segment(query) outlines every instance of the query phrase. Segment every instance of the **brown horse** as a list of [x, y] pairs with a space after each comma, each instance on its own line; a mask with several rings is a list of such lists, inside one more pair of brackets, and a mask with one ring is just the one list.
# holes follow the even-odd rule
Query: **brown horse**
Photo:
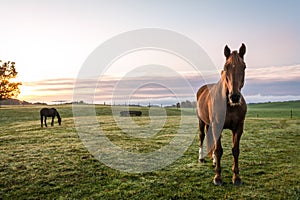
[[221, 74], [221, 78], [218, 83], [205, 85], [200, 88], [197, 93], [197, 113], [199, 121], [199, 127], [200, 131], [199, 136], [200, 143], [199, 154], [199, 161], [204, 163], [203, 141], [205, 137], [205, 130], [206, 128], [207, 144], [207, 150], [211, 156], [212, 155], [215, 168], [215, 176], [213, 181], [215, 185], [222, 185], [223, 183], [221, 175], [221, 165], [220, 161], [223, 153], [221, 142], [221, 134], [223, 129], [230, 129], [232, 132], [232, 152], [234, 161], [233, 163], [232, 170], [234, 174], [232, 179], [233, 185], [241, 185], [242, 183], [239, 173], [238, 160], [240, 150], [239, 149], [240, 138], [243, 132], [244, 122], [247, 109], [246, 103], [241, 93], [241, 90], [244, 84], [244, 78], [246, 65], [244, 61], [244, 55], [246, 51], [246, 47], [243, 43], [238, 52], [236, 51], [231, 52], [227, 45], [225, 46], [224, 53], [226, 60], [223, 70]]

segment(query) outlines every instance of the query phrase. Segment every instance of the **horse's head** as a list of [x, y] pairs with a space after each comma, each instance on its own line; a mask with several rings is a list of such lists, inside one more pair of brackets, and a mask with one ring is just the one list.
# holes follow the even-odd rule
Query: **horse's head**
[[58, 124], [61, 125], [61, 122], [62, 120], [58, 112], [56, 110], [56, 115], [58, 119]]
[[222, 72], [222, 79], [224, 82], [227, 88], [229, 104], [233, 106], [241, 103], [242, 94], [241, 96], [241, 90], [244, 84], [244, 78], [246, 65], [244, 61], [244, 55], [246, 51], [246, 47], [243, 43], [241, 47], [240, 46], [239, 52], [235, 51], [231, 52], [231, 51], [226, 44], [224, 51], [224, 54], [226, 58], [226, 62], [224, 66], [224, 70]]

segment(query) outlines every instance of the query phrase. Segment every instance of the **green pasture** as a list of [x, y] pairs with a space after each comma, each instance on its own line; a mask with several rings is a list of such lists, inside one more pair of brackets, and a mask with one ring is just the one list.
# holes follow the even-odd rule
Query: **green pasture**
[[[84, 146], [78, 135], [74, 125], [74, 120], [71, 105], [63, 105], [55, 106], [62, 116], [62, 125], [58, 127], [57, 120], [52, 128], [48, 119], [48, 128], [41, 128], [39, 118], [40, 106], [1, 106], [0, 114], [0, 199], [299, 199], [300, 195], [300, 155], [300, 101], [293, 102], [256, 104], [249, 105], [245, 126], [245, 130], [241, 140], [240, 167], [240, 172], [243, 184], [237, 188], [231, 184], [232, 173], [231, 168], [232, 163], [231, 148], [231, 132], [223, 131], [222, 140], [224, 151], [222, 162], [222, 174], [225, 184], [221, 186], [214, 186], [212, 182], [214, 174], [211, 160], [206, 157], [206, 163], [202, 164], [198, 163], [198, 131], [194, 124], [196, 118], [194, 109], [184, 109], [168, 108], [163, 128], [156, 134], [149, 138], [137, 138], [126, 135], [116, 123], [109, 106], [96, 106], [97, 119], [107, 138], [115, 144], [128, 151], [144, 153], [154, 151], [168, 144], [177, 132], [180, 120], [181, 110], [191, 124], [185, 131], [195, 135], [195, 139], [185, 153], [177, 160], [169, 166], [151, 172], [137, 173], [122, 172], [109, 167], [95, 159]], [[149, 108], [134, 107], [130, 109], [143, 111], [143, 117], [132, 117], [137, 125], [147, 127], [151, 122], [149, 115]], [[291, 119], [291, 109], [293, 114]]]

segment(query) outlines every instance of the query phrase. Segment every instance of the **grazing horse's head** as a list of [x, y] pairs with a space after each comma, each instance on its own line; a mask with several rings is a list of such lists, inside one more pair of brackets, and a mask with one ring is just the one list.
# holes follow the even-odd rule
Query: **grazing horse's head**
[[58, 119], [58, 124], [61, 125], [61, 121], [62, 121], [60, 116], [58, 112], [56, 110], [56, 115]]
[[242, 96], [241, 94], [241, 90], [244, 84], [244, 78], [246, 65], [244, 61], [244, 55], [246, 51], [246, 47], [243, 43], [239, 50], [239, 52], [235, 51], [231, 52], [231, 51], [226, 44], [224, 51], [224, 54], [226, 58], [226, 62], [224, 66], [224, 70], [222, 72], [222, 79], [226, 86], [229, 104], [232, 106], [236, 105], [240, 105]]

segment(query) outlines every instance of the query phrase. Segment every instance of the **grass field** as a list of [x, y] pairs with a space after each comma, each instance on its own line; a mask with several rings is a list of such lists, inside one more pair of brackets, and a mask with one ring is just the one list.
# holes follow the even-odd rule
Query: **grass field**
[[[248, 110], [244, 133], [241, 141], [240, 172], [243, 182], [242, 186], [236, 187], [231, 184], [231, 166], [232, 162], [231, 149], [231, 135], [230, 131], [224, 131], [222, 139], [224, 151], [222, 162], [222, 173], [225, 184], [219, 188], [211, 183], [215, 172], [208, 157], [205, 164], [198, 163], [198, 132], [197, 127], [191, 126], [186, 129], [187, 132], [195, 134], [195, 139], [184, 155], [167, 167], [152, 172], [140, 173], [131, 173], [119, 171], [106, 166], [93, 157], [84, 146], [75, 129], [71, 105], [56, 106], [62, 117], [62, 125], [45, 128], [40, 128], [39, 113], [40, 106], [30, 106], [0, 107], [0, 199], [142, 199], [300, 199], [300, 167], [300, 101], [295, 102], [255, 104], [248, 106]], [[96, 106], [97, 117], [107, 137], [117, 145], [129, 151], [140, 152], [150, 152], [160, 148], [169, 142], [178, 128], [180, 110], [169, 108], [166, 112], [168, 116], [163, 128], [158, 134], [149, 139], [133, 138], [123, 133], [114, 121], [109, 106]], [[145, 127], [149, 123], [148, 108], [138, 108], [143, 110], [143, 116], [134, 118], [137, 124]], [[191, 121], [196, 119], [193, 109], [185, 109], [184, 111]], [[293, 114], [292, 119], [290, 115], [291, 109]]]

